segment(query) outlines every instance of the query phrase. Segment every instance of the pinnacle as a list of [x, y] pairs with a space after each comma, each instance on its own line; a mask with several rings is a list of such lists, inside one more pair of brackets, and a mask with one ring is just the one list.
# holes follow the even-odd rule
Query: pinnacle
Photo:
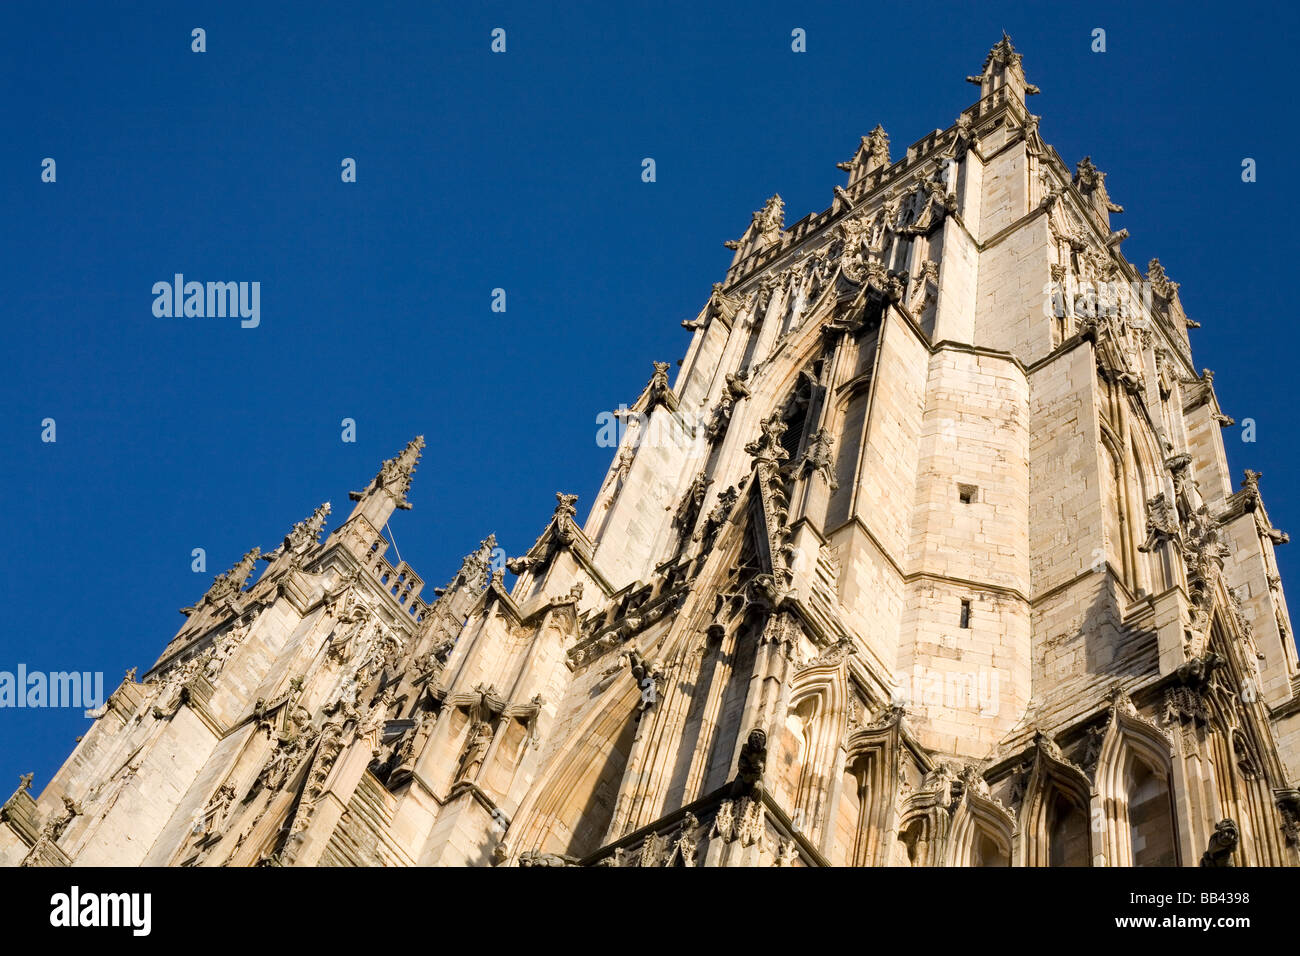
[[398, 457], [397, 462], [413, 471], [415, 465], [420, 459], [422, 450], [425, 446], [424, 436], [418, 435], [408, 443]]
[[968, 82], [982, 85], [996, 73], [1015, 73], [1024, 93], [1030, 95], [1039, 92], [1037, 87], [1024, 81], [1024, 74], [1021, 55], [1016, 50], [1009, 34], [1003, 29], [1001, 39], [994, 44], [987, 55], [979, 74], [967, 77]]

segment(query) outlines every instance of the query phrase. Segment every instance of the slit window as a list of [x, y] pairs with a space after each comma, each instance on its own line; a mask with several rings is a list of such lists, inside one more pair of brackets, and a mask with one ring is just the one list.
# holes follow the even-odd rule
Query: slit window
[[966, 629], [970, 627], [971, 607], [971, 602], [967, 599], [962, 599], [960, 607], [960, 627]]

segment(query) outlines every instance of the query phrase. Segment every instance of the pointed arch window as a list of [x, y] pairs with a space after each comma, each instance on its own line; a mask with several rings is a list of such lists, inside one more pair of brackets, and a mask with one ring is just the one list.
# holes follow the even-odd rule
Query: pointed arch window
[[974, 844], [971, 865], [977, 867], [1010, 867], [1009, 853], [1005, 847], [988, 831], [981, 829], [977, 832]]
[[1085, 867], [1090, 865], [1090, 843], [1089, 818], [1085, 808], [1065, 793], [1057, 789], [1053, 794], [1047, 808], [1048, 864], [1054, 867]]
[[1140, 867], [1176, 866], [1177, 859], [1172, 800], [1167, 774], [1163, 768], [1158, 768], [1134, 754], [1128, 761], [1125, 777], [1127, 795], [1129, 831], [1132, 865]]

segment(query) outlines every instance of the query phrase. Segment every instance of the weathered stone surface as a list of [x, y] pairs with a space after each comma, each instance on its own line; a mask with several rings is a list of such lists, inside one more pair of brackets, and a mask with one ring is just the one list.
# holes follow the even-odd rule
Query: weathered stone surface
[[1020, 57], [1005, 37], [984, 60], [978, 102], [893, 162], [883, 128], [863, 137], [830, 208], [788, 226], [779, 196], [754, 213], [726, 275], [702, 307], [676, 381], [656, 362], [583, 526], [573, 496], [565, 493], [532, 549], [506, 563], [489, 536], [446, 587], [427, 594], [415, 569], [389, 561], [381, 528], [408, 500], [422, 439], [383, 464], [343, 524], [321, 541], [329, 504], [293, 526], [253, 580], [258, 548], [216, 581], [140, 683], [130, 675], [38, 800], [23, 786], [0, 810], [2, 864], [702, 866], [739, 865], [1293, 865], [1300, 861], [1300, 677], [1274, 548], [1287, 538], [1270, 524], [1253, 471], [1237, 489], [1228, 473], [1212, 376], [1195, 370], [1177, 287], [1154, 260], [1145, 277], [1121, 256], [1104, 175], [1087, 159], [1072, 170], [1039, 137]]

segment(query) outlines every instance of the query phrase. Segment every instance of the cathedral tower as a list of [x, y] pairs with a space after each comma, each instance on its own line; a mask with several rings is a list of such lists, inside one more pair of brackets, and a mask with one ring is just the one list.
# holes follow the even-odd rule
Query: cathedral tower
[[344, 523], [321, 541], [330, 506], [322, 505], [265, 555], [255, 548], [212, 584], [148, 674], [127, 677], [39, 800], [25, 784], [3, 805], [0, 862], [32, 864], [275, 865], [1294, 865], [1300, 861], [1300, 670], [1273, 549], [1287, 537], [1271, 525], [1254, 471], [1236, 486], [1229, 476], [1212, 373], [1194, 367], [1179, 290], [1155, 259], [1141, 272], [1125, 259], [1105, 176], [1087, 157], [1071, 167], [1040, 137], [1021, 58], [1005, 35], [983, 61], [975, 104], [895, 158], [882, 127], [862, 137], [827, 208], [787, 226], [780, 196], [768, 199], [736, 241], [730, 266], [688, 328], [692, 339], [674, 382], [663, 362], [617, 424], [614, 460], [584, 522], [566, 493], [531, 550], [505, 561], [489, 536], [446, 587], [427, 594], [415, 569], [389, 561], [382, 528], [406, 502], [423, 441], [385, 462]]

